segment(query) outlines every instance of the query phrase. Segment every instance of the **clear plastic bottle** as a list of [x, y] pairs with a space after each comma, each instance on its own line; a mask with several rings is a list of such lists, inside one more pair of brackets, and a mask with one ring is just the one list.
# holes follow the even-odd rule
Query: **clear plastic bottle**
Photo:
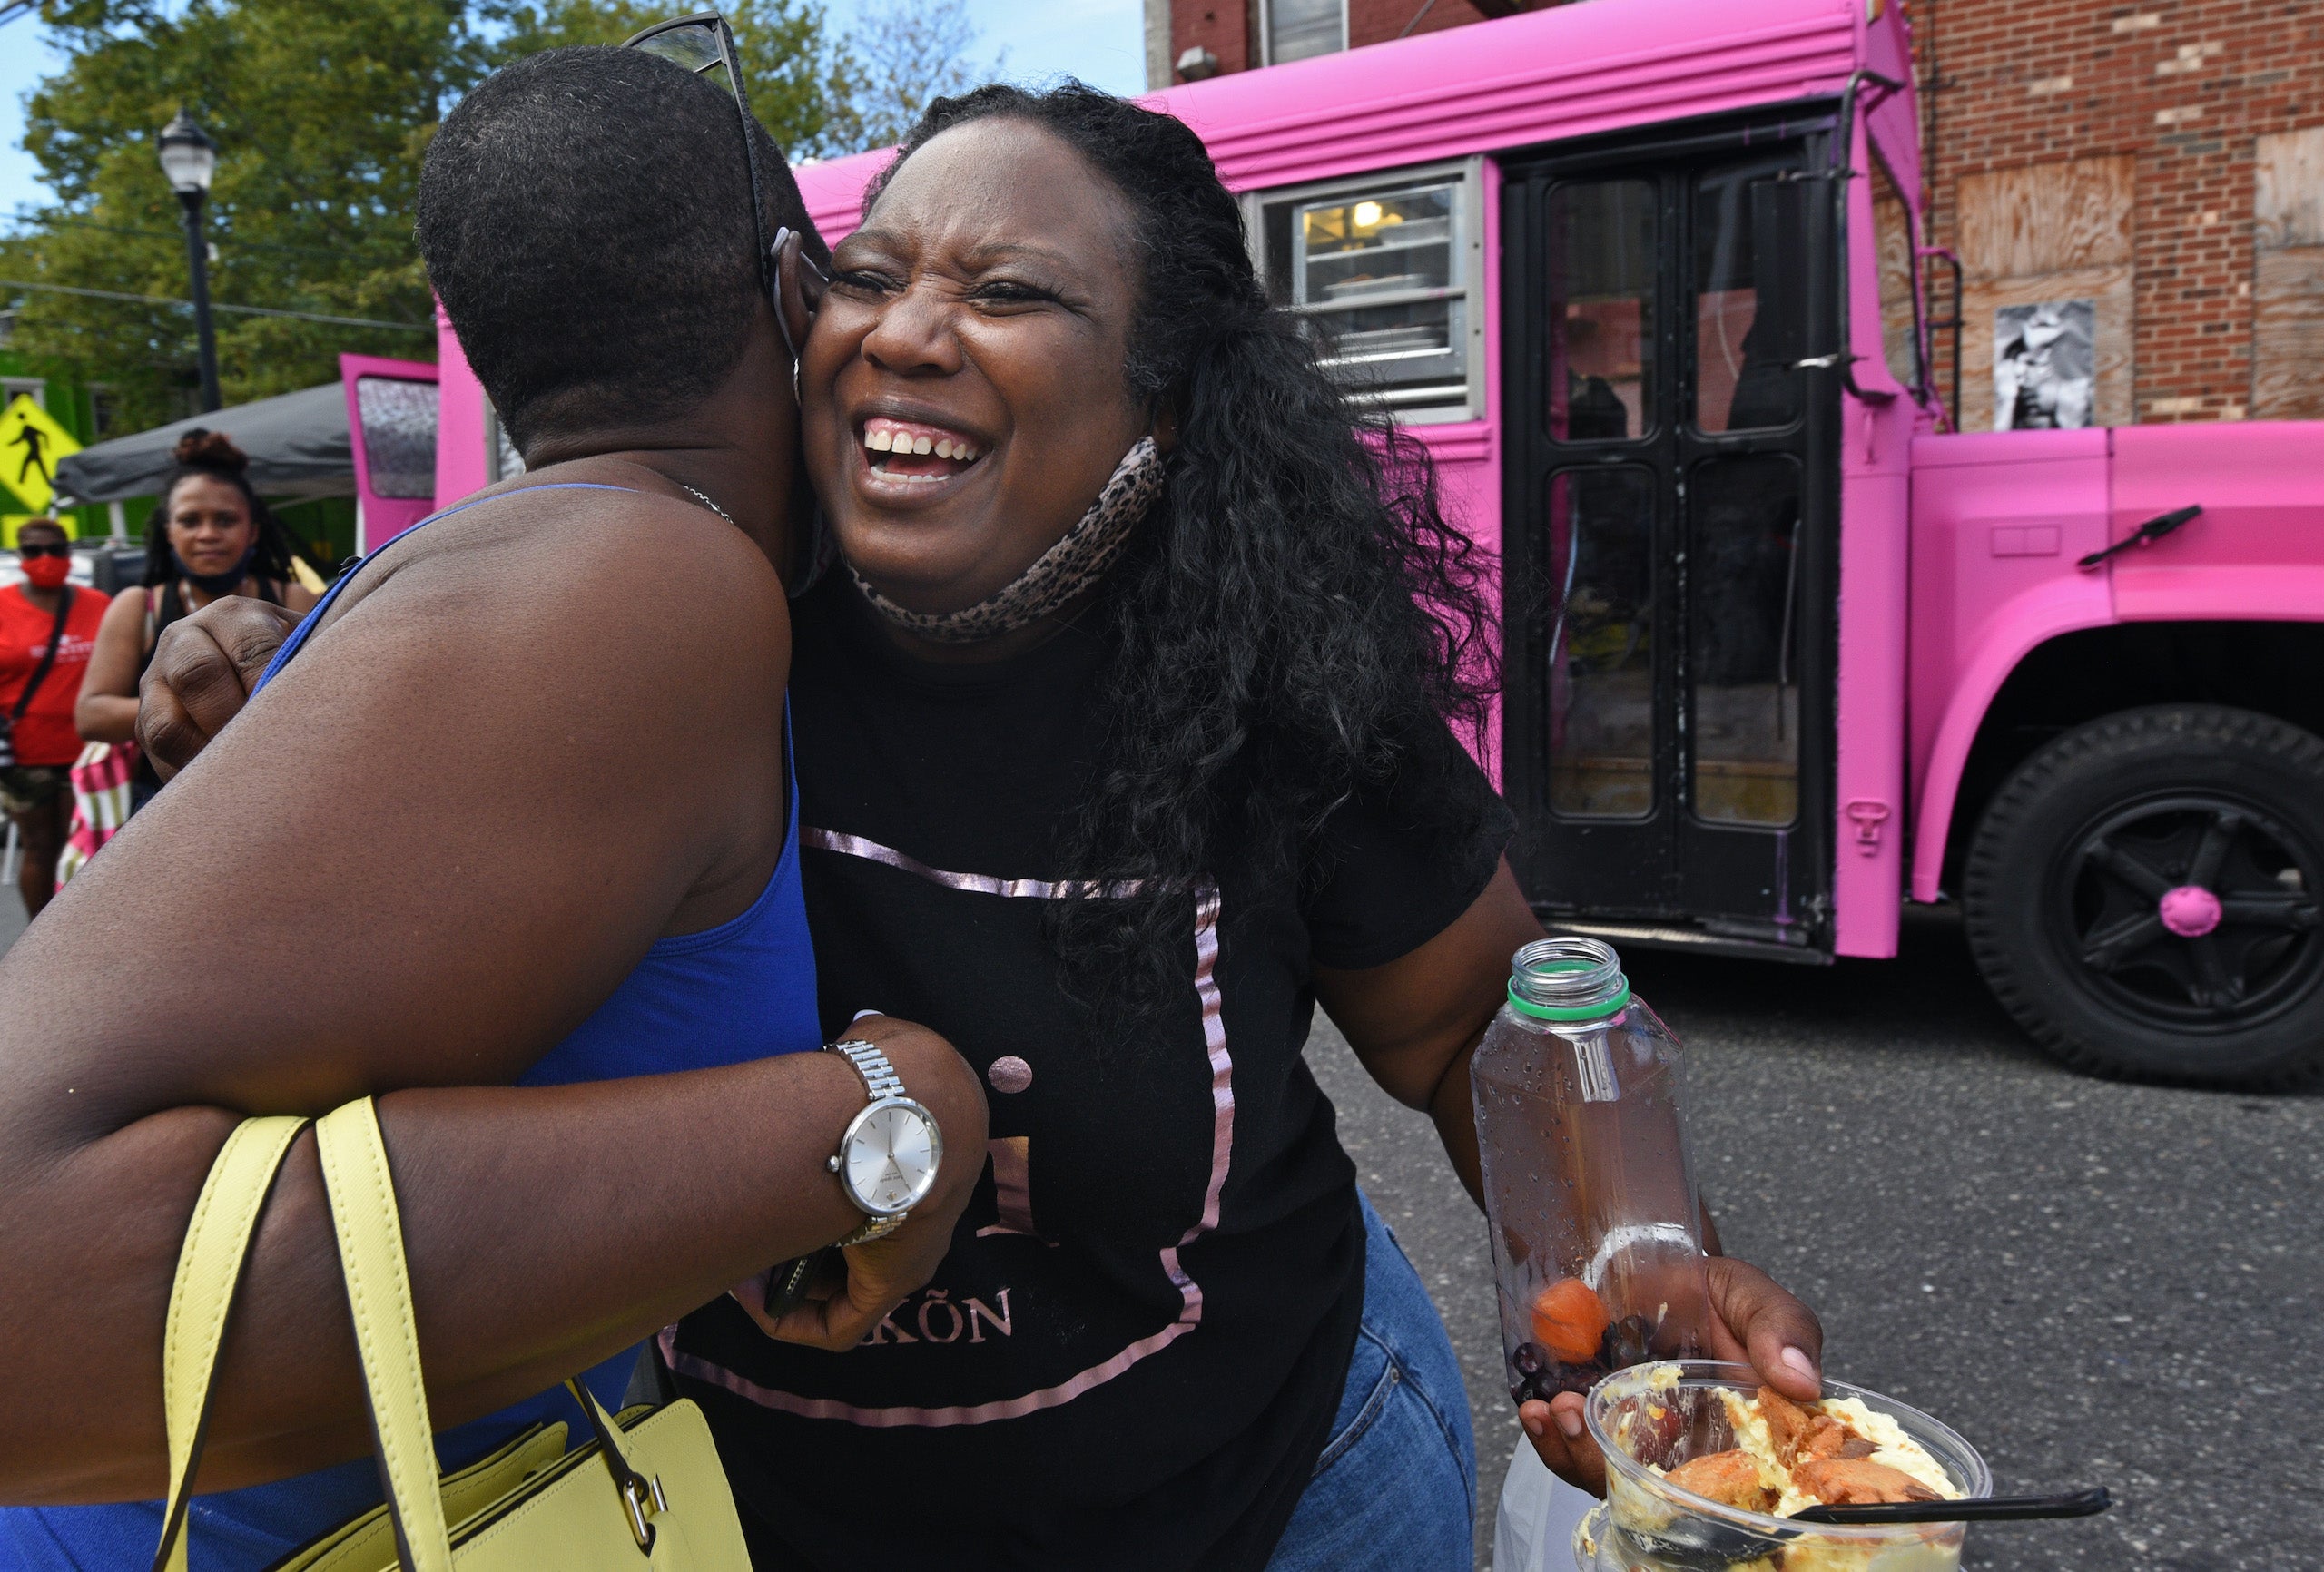
[[1597, 939], [1566, 937], [1533, 942], [1514, 956], [1508, 999], [1473, 1056], [1471, 1075], [1510, 1389], [1518, 1401], [1588, 1390], [1603, 1374], [1645, 1361], [1704, 1353], [1708, 1309], [1699, 1209], [1685, 1133], [1681, 1055], [1676, 1037], [1630, 988], [1614, 949]]

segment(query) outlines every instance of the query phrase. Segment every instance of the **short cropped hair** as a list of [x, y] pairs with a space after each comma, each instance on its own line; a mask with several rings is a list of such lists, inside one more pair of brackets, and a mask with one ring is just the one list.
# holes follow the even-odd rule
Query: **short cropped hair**
[[[517, 61], [483, 81], [446, 117], [425, 158], [418, 197], [417, 241], [428, 275], [472, 368], [519, 450], [547, 433], [674, 416], [707, 396], [739, 363], [761, 286], [748, 175], [735, 106], [724, 87], [646, 52], [593, 46], [552, 50]], [[809, 256], [828, 259], [780, 149], [753, 120], [768, 241], [781, 225], [801, 232]]]

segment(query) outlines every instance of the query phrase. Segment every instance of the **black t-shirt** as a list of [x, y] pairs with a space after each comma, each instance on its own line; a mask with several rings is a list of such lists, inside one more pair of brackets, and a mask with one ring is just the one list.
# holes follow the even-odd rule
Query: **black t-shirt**
[[797, 603], [793, 693], [806, 896], [827, 1034], [869, 1007], [932, 1026], [988, 1079], [990, 1152], [944, 1154], [986, 1169], [936, 1279], [844, 1356], [773, 1342], [724, 1299], [684, 1321], [672, 1360], [684, 1390], [709, 1409], [738, 1498], [807, 1567], [1261, 1568], [1311, 1474], [1338, 1401], [1361, 1309], [1363, 1240], [1350, 1163], [1302, 1055], [1311, 1019], [1310, 966], [1374, 966], [1410, 952], [1464, 912], [1489, 880], [1510, 824], [1480, 772], [1463, 763], [1455, 790], [1478, 794], [1477, 834], [1422, 833], [1394, 801], [1345, 804], [1327, 823], [1304, 874], [1261, 887], [1232, 871], [1187, 902], [1182, 987], [1120, 1044], [1094, 1043], [1066, 997], [1043, 912], [1065, 876], [1054, 850], [1096, 756], [1105, 643], [1098, 616], [1001, 663], [950, 665], [908, 659], [889, 644], [843, 576]]

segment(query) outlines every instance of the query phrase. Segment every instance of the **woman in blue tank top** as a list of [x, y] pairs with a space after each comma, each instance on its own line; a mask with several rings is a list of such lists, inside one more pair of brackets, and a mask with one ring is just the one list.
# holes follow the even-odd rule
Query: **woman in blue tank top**
[[[706, 930], [658, 939], [598, 1008], [521, 1076], [519, 1086], [550, 1086], [725, 1065], [820, 1048], [812, 956], [800, 888], [795, 792], [790, 800], [780, 859], [759, 897], [740, 915]], [[226, 1565], [264, 1567], [379, 1500], [375, 1466], [367, 1457], [279, 1482], [195, 1498], [190, 1510], [194, 1543]], [[150, 1557], [162, 1528], [161, 1501], [0, 1511], [0, 1567], [30, 1568], [118, 1567]], [[446, 1469], [462, 1468], [540, 1420], [564, 1420], [572, 1435], [586, 1433], [579, 1410], [561, 1387], [438, 1436], [439, 1460]], [[332, 604], [358, 576], [351, 571], [300, 624], [262, 676], [253, 696], [301, 649]], [[633, 1348], [596, 1365], [584, 1378], [609, 1409], [617, 1407], [637, 1352]], [[429, 525], [491, 499], [478, 499], [423, 522]], [[554, 485], [532, 489], [612, 489]]]
[[[380, 1098], [443, 1465], [460, 1467], [540, 1417], [575, 1417], [554, 1390], [576, 1371], [615, 1401], [643, 1338], [769, 1265], [852, 1234], [864, 1219], [824, 1168], [867, 1084], [842, 1056], [821, 1053], [785, 738], [787, 604], [774, 565], [791, 562], [791, 359], [753, 263], [761, 217], [807, 227], [779, 157], [757, 159], [778, 207], [756, 213], [732, 100], [675, 65], [640, 54], [592, 50], [536, 55], [480, 85], [440, 128], [420, 186], [419, 239], [434, 285], [533, 472], [402, 537], [346, 578], [283, 649], [241, 719], [132, 822], [0, 962], [0, 1342], [12, 1355], [0, 1431], [1, 1568], [110, 1569], [150, 1560], [160, 1521], [149, 1498], [162, 1484], [161, 1327], [181, 1241], [210, 1161], [240, 1117]], [[194, 1572], [252, 1572], [379, 1499], [344, 1301], [310, 1136], [285, 1164], [234, 1307], [192, 1512]], [[976, 1177], [972, 1163], [950, 1163], [901, 1230], [851, 1250], [848, 1294], [786, 1321], [785, 1336], [846, 1348], [933, 1270]], [[957, 1153], [983, 1151], [983, 1098], [973, 1074], [934, 1033], [882, 1017], [860, 1023]], [[670, 162], [625, 157], [646, 126]], [[621, 248], [601, 244], [606, 214], [623, 217]]]

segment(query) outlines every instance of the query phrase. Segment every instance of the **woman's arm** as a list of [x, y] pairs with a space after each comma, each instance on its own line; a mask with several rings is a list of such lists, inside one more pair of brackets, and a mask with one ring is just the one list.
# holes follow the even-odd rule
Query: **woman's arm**
[[1450, 927], [1409, 954], [1389, 964], [1354, 971], [1315, 968], [1316, 996], [1375, 1081], [1401, 1103], [1431, 1115], [1452, 1166], [1473, 1200], [1483, 1202], [1468, 1071], [1470, 1059], [1504, 997], [1512, 955], [1544, 933], [1503, 858], [1483, 893]]
[[[1453, 1166], [1473, 1199], [1483, 1201], [1468, 1070], [1474, 1052], [1505, 997], [1511, 960], [1516, 949], [1543, 935], [1504, 858], [1484, 892], [1452, 926], [1407, 956], [1363, 971], [1315, 968], [1315, 994], [1374, 1079], [1398, 1101], [1430, 1113]], [[1819, 1396], [1821, 1331], [1813, 1312], [1754, 1267], [1724, 1257], [1714, 1260], [1710, 1273], [1712, 1357], [1751, 1362], [1770, 1384], [1802, 1401]], [[1520, 1406], [1520, 1418], [1547, 1465], [1569, 1481], [1602, 1495], [1604, 1463], [1584, 1435], [1580, 1396], [1567, 1392], [1551, 1405], [1531, 1400]], [[1707, 1243], [1716, 1255], [1718, 1243], [1706, 1210]]]
[[[431, 555], [395, 565], [107, 848], [0, 962], [0, 1336], [12, 1364], [0, 1390], [0, 1500], [59, 1502], [153, 1496], [162, 1485], [162, 1324], [182, 1233], [208, 1165], [234, 1121], [251, 1112], [321, 1112], [364, 1093], [381, 1094], [436, 1420], [448, 1427], [554, 1384], [775, 1262], [839, 1237], [860, 1220], [822, 1166], [863, 1091], [845, 1062], [819, 1054], [597, 1085], [525, 1088], [511, 1084], [606, 997], [658, 937], [715, 927], [755, 899], [780, 850], [786, 605], [771, 569], [743, 536], [695, 507], [638, 496], [575, 506], [556, 493], [504, 503], [505, 535], [446, 530]], [[347, 1311], [311, 1145], [301, 1145], [275, 1188], [227, 1346], [202, 1488], [224, 1488], [300, 1471], [369, 1449]], [[900, 1072], [959, 1154], [982, 1150], [984, 1102], [974, 1075], [939, 1038], [891, 1023]], [[975, 1162], [947, 1164], [939, 1194], [890, 1241], [925, 1280], [977, 1176]], [[634, 572], [634, 541], [658, 541], [655, 573]]]
[[143, 625], [149, 592], [141, 586], [122, 591], [106, 608], [77, 697], [74, 713], [75, 728], [85, 742], [122, 742], [133, 739], [138, 714], [137, 678], [143, 650]]
[[[714, 1069], [568, 1086], [398, 1090], [379, 1104], [403, 1220], [431, 1414], [439, 1431], [540, 1391], [636, 1342], [770, 1264], [826, 1245], [862, 1222], [823, 1167], [847, 1120], [863, 1105], [862, 1081], [835, 1055], [806, 1053]], [[160, 1398], [162, 1328], [175, 1258], [203, 1175], [241, 1112], [188, 1106], [157, 1114], [104, 1135], [12, 1164], [4, 1232], [15, 1284], [0, 1292], [0, 1341], [14, 1351], [5, 1439], [0, 1439], [0, 1501], [60, 1503], [152, 1498], [164, 1483]], [[304, 1136], [277, 1182], [230, 1330], [200, 1482], [205, 1491], [261, 1483], [369, 1451], [344, 1289], [311, 1136]], [[871, 1247], [888, 1256], [889, 1300], [862, 1307], [829, 1341], [848, 1347], [935, 1271], [977, 1178], [975, 1164], [953, 1162], [906, 1229]], [[891, 1021], [876, 1035], [913, 1095], [934, 1110], [948, 1144], [976, 1153], [984, 1140], [981, 1094], [948, 1044], [925, 1029]], [[311, 1111], [342, 1099], [335, 1090], [291, 1105]]]

